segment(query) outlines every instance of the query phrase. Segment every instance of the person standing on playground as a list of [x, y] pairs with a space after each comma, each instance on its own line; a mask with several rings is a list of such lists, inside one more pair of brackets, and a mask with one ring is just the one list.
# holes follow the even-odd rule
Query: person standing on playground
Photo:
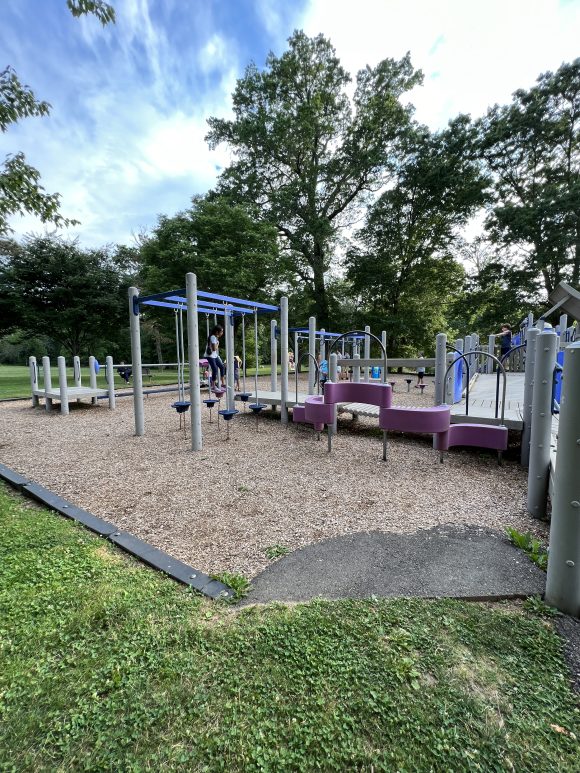
[[[422, 365], [417, 368], [417, 382], [414, 388], [418, 388], [423, 385], [424, 385], [425, 367]], [[423, 352], [419, 352], [418, 357], [420, 359], [424, 359]]]
[[214, 389], [219, 388], [220, 384], [220, 375], [221, 377], [221, 387], [225, 389], [225, 366], [219, 355], [219, 340], [223, 335], [223, 327], [220, 325], [215, 325], [211, 331], [207, 341], [206, 355], [211, 371], [211, 379]]
[[500, 338], [501, 359], [509, 353], [511, 349], [512, 341], [512, 335], [511, 326], [504, 322], [501, 326], [501, 332], [494, 335]]

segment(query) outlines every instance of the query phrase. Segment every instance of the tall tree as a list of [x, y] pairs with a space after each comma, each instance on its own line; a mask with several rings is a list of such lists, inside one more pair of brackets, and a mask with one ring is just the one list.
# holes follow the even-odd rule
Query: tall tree
[[484, 201], [488, 179], [481, 173], [479, 163], [471, 154], [473, 130], [467, 117], [460, 116], [444, 131], [431, 135], [426, 127], [415, 127], [404, 142], [393, 184], [369, 210], [365, 227], [357, 233], [359, 243], [347, 253], [347, 275], [360, 302], [361, 313], [387, 332], [389, 350], [398, 353], [420, 348], [431, 348], [435, 333], [446, 326], [446, 311], [452, 298], [463, 288], [463, 270], [452, 254], [452, 248], [461, 228]]
[[27, 237], [20, 245], [13, 241], [4, 241], [0, 246], [0, 317], [4, 333], [17, 329], [31, 336], [48, 335], [64, 350], [71, 354], [84, 355], [101, 351], [105, 343], [116, 342], [127, 326], [127, 289], [129, 281], [112, 250], [82, 250], [76, 241], [67, 241], [56, 236]]
[[[14, 215], [28, 213], [38, 216], [42, 222], [49, 222], [57, 226], [67, 226], [78, 222], [65, 218], [59, 212], [60, 195], [56, 193], [48, 194], [40, 183], [40, 172], [27, 163], [22, 152], [7, 155], [0, 169], [0, 237], [12, 232], [7, 220]], [[9, 126], [24, 118], [47, 115], [51, 109], [49, 103], [37, 99], [31, 89], [22, 83], [13, 69], [9, 65], [0, 72], [0, 131], [6, 132]], [[103, 25], [114, 21], [115, 15], [113, 7], [102, 0], [67, 0], [67, 5], [74, 17], [89, 14], [95, 15]]]
[[208, 140], [212, 147], [226, 142], [237, 158], [222, 174], [219, 188], [257, 205], [263, 217], [278, 228], [289, 266], [306, 286], [315, 301], [320, 325], [329, 325], [329, 301], [326, 275], [333, 262], [333, 250], [339, 230], [352, 223], [361, 205], [386, 182], [391, 166], [391, 153], [408, 127], [411, 108], [403, 106], [399, 100], [402, 95], [422, 80], [422, 75], [412, 69], [409, 54], [399, 61], [385, 59], [374, 68], [368, 67], [358, 72], [353, 99], [347, 95], [351, 78], [342, 67], [330, 42], [321, 35], [311, 39], [298, 30], [289, 39], [289, 49], [279, 58], [270, 52], [263, 72], [251, 63], [237, 84], [233, 97], [234, 120], [210, 118]]
[[190, 209], [171, 217], [161, 216], [151, 236], [145, 238], [141, 246], [142, 282], [148, 292], [160, 292], [184, 286], [185, 273], [195, 271], [200, 289], [216, 293], [237, 296], [245, 296], [258, 300], [267, 297], [277, 276], [279, 260], [276, 229], [270, 224], [259, 221], [248, 207], [233, 204], [222, 198], [194, 197]]
[[580, 58], [569, 64], [564, 64], [554, 73], [548, 72], [539, 77], [535, 86], [529, 90], [517, 90], [510, 105], [493, 107], [478, 123], [480, 151], [494, 177], [496, 198], [487, 225], [491, 238], [498, 244], [514, 249], [522, 254], [530, 271], [541, 277], [548, 294], [560, 280], [568, 280], [577, 286], [580, 281]]

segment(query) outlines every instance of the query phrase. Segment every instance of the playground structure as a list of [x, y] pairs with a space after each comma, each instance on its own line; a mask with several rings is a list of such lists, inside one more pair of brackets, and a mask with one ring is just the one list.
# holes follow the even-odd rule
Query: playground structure
[[76, 355], [73, 359], [74, 386], [68, 386], [66, 367], [66, 359], [62, 356], [58, 356], [58, 388], [53, 388], [52, 383], [50, 360], [46, 355], [42, 359], [43, 384], [40, 388], [38, 367], [36, 357], [29, 357], [29, 367], [33, 407], [38, 407], [40, 397], [45, 400], [45, 408], [48, 413], [52, 410], [54, 400], [60, 401], [60, 412], [64, 415], [69, 414], [69, 402], [75, 400], [80, 403], [84, 399], [90, 399], [92, 404], [96, 404], [98, 398], [108, 398], [110, 410], [115, 409], [114, 369], [112, 357], [106, 356], [106, 369], [107, 389], [97, 388], [97, 375], [100, 369], [99, 363], [94, 356], [89, 356], [89, 386], [82, 387], [80, 358]]

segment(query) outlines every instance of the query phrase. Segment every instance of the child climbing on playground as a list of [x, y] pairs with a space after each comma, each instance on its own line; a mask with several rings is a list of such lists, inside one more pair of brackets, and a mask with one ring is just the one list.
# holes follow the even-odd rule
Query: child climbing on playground
[[318, 354], [317, 361], [319, 369], [320, 384], [321, 390], [324, 386], [324, 385], [328, 379], [329, 372], [328, 361], [322, 358], [321, 354]]
[[214, 389], [221, 387], [225, 389], [225, 366], [219, 355], [219, 340], [223, 335], [223, 327], [220, 325], [215, 325], [211, 331], [207, 341], [206, 351], [205, 354], [211, 370], [211, 381]]
[[[425, 367], [421, 364], [417, 369], [417, 383], [415, 384], [415, 388], [420, 388], [420, 386], [424, 385]], [[418, 352], [418, 359], [424, 359], [423, 352]]]
[[512, 335], [511, 326], [506, 323], [502, 323], [500, 332], [493, 335], [500, 338], [500, 352], [501, 350], [500, 358], [502, 359], [507, 356], [511, 349], [512, 345]]
[[238, 391], [240, 391], [240, 380], [239, 382], [240, 369], [242, 365], [242, 361], [240, 355], [235, 355], [233, 359], [234, 359], [234, 381], [235, 383], [234, 388]]

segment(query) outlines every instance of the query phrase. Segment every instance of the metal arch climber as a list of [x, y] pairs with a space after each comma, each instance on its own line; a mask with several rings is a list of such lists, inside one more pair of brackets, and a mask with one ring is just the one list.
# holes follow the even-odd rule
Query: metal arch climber
[[[480, 350], [475, 350], [475, 352], [470, 352], [467, 354], [462, 353], [450, 363], [445, 372], [443, 382], [445, 385], [450, 370], [451, 370], [458, 361], [462, 360], [466, 363], [468, 376], [469, 379], [469, 367], [467, 359], [468, 355], [473, 353], [482, 354], [496, 362], [498, 366], [498, 375], [501, 369], [503, 377], [502, 404], [500, 422], [502, 426], [504, 421], [505, 402], [507, 383], [507, 378], [505, 369], [499, 358], [491, 353]], [[468, 389], [466, 392], [466, 415], [468, 415]], [[496, 419], [497, 417], [497, 401], [496, 403]]]
[[330, 356], [337, 343], [343, 339], [353, 335], [361, 335], [366, 338], [368, 336], [378, 343], [382, 350], [384, 363], [383, 372], [383, 383], [387, 383], [387, 353], [385, 347], [380, 339], [369, 331], [359, 330], [353, 330], [341, 335], [332, 341], [327, 354]]
[[315, 368], [316, 373], [316, 377], [318, 385], [318, 392], [320, 387], [320, 379], [319, 377], [320, 369], [315, 357], [306, 350], [299, 358], [295, 365], [295, 388], [296, 404], [298, 404], [298, 381], [299, 367], [302, 361], [306, 357], [311, 358]]

